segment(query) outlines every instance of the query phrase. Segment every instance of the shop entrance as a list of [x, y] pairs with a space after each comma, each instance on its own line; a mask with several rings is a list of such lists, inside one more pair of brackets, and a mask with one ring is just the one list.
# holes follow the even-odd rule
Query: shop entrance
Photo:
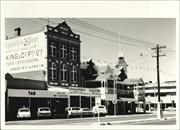
[[80, 107], [80, 96], [71, 96], [70, 99], [70, 107]]
[[63, 98], [59, 99], [51, 99], [51, 107], [53, 116], [60, 117], [62, 117], [66, 115], [65, 109], [68, 107], [68, 98]]
[[90, 108], [90, 97], [85, 96], [81, 96], [81, 108]]

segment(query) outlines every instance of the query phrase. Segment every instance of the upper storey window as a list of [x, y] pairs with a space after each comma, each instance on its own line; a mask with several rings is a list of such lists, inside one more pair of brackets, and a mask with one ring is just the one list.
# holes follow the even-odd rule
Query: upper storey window
[[75, 61], [77, 60], [77, 47], [71, 47], [71, 59]]
[[60, 55], [61, 53], [61, 58], [66, 59], [67, 59], [67, 45], [62, 44], [60, 47], [60, 53], [61, 51]]
[[50, 42], [49, 45], [49, 56], [56, 57], [57, 55], [57, 44], [54, 42]]

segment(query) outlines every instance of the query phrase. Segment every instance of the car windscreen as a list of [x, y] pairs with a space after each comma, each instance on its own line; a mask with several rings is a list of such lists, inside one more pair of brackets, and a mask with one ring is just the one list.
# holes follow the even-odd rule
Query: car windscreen
[[80, 108], [72, 108], [72, 110], [80, 110]]
[[41, 108], [40, 111], [49, 111], [49, 108]]
[[85, 108], [81, 110], [85, 111], [89, 111], [91, 109]]
[[21, 112], [29, 112], [29, 109], [20, 109], [22, 110], [18, 110]]

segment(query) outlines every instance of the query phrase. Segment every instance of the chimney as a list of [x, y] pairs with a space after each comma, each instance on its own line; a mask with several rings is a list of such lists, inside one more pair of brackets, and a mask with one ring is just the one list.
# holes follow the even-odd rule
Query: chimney
[[15, 36], [20, 36], [21, 34], [21, 29], [22, 28], [18, 27], [14, 29], [15, 33]]

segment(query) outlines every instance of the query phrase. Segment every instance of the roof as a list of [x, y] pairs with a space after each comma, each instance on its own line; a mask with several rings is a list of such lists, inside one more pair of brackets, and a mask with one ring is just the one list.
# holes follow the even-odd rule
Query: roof
[[[81, 69], [87, 70], [86, 69], [91, 65], [86, 62], [82, 62], [84, 63], [81, 63]], [[92, 64], [92, 68], [93, 67], [95, 71], [98, 71], [98, 69], [96, 65], [94, 64]]]
[[115, 79], [114, 78], [113, 75], [109, 74], [99, 74], [97, 78], [94, 80], [104, 80], [113, 79], [111, 78]]
[[118, 83], [125, 85], [135, 85], [144, 84], [144, 80], [143, 82], [142, 78], [135, 78], [133, 79], [126, 79], [123, 81], [118, 81]]
[[86, 68], [90, 65], [85, 62], [83, 62], [82, 64], [81, 62], [81, 67], [79, 68], [84, 69], [88, 69]]
[[13, 77], [14, 78], [26, 79], [35, 80], [45, 81], [45, 75], [44, 71], [30, 71], [32, 72], [27, 72], [17, 73], [11, 74]]

